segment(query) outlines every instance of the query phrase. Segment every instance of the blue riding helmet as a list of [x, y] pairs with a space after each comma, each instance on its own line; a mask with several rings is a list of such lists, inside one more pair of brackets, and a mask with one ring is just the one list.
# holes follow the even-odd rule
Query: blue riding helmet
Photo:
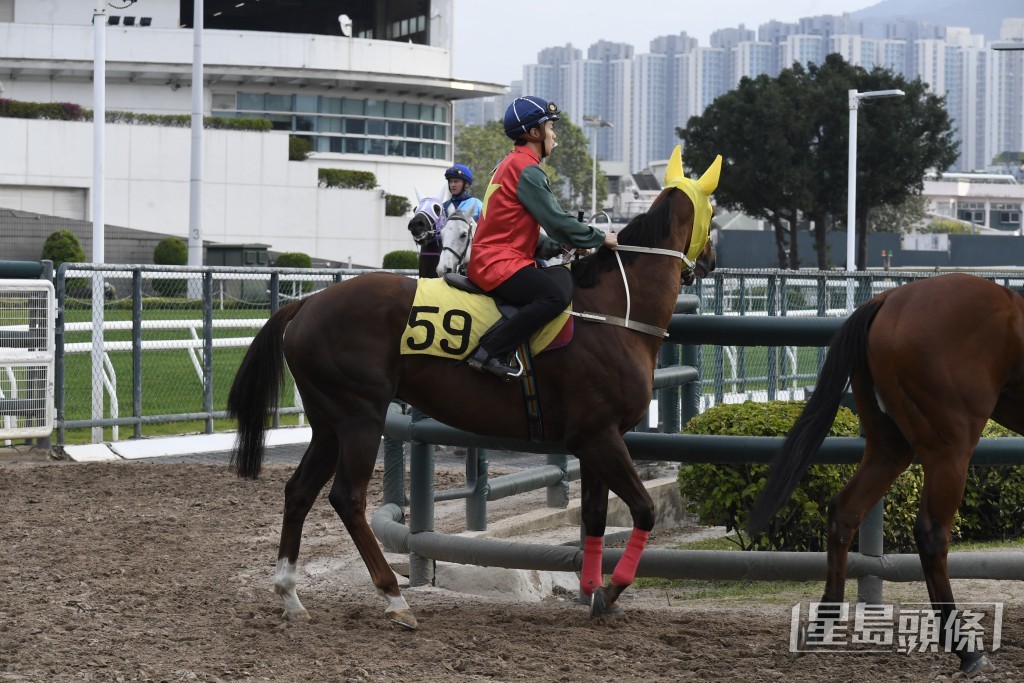
[[550, 102], [534, 96], [517, 97], [509, 106], [504, 116], [504, 125], [506, 137], [516, 140], [533, 128], [540, 125], [549, 120], [556, 121], [560, 119], [560, 112], [554, 102]]
[[446, 179], [457, 179], [464, 180], [468, 186], [473, 184], [473, 175], [470, 169], [466, 166], [462, 164], [455, 164], [444, 173]]

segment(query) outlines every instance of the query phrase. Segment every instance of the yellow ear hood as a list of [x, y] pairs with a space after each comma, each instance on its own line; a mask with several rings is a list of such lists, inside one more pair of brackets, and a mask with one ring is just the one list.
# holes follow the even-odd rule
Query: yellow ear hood
[[722, 158], [719, 154], [700, 179], [696, 181], [686, 177], [682, 165], [681, 146], [677, 145], [671, 155], [665, 175], [665, 186], [678, 188], [689, 196], [693, 204], [695, 212], [693, 231], [687, 256], [690, 260], [695, 260], [703, 250], [708, 239], [711, 219], [713, 212], [708, 196], [716, 190], [719, 181], [722, 163]]

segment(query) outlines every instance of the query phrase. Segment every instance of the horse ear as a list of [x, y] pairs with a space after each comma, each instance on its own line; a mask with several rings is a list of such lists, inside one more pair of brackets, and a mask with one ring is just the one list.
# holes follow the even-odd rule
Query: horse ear
[[449, 204], [447, 208], [447, 216], [450, 217], [454, 215], [456, 213], [457, 209], [456, 209], [454, 204]]
[[422, 202], [424, 198], [423, 193], [419, 190], [418, 186], [416, 189], [415, 187], [416, 198], [417, 196], [417, 202]]
[[722, 156], [718, 154], [713, 162], [697, 182], [704, 193], [709, 196], [716, 190], [719, 182], [722, 163]]
[[682, 180], [685, 176], [682, 165], [681, 150], [681, 145], [676, 145], [671, 155], [665, 174], [665, 186], [668, 187]]
[[436, 196], [440, 198], [441, 201], [446, 201], [451, 196], [448, 189], [447, 185], [444, 185], [441, 190]]

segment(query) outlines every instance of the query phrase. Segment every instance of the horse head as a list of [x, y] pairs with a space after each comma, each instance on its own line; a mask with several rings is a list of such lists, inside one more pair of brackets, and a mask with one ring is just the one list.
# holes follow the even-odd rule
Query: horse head
[[672, 188], [680, 190], [691, 200], [693, 207], [693, 220], [687, 244], [683, 247], [686, 258], [682, 278], [684, 284], [691, 285], [696, 278], [706, 276], [715, 268], [716, 256], [713, 243], [710, 234], [711, 219], [714, 213], [709, 197], [717, 189], [722, 165], [722, 158], [719, 154], [698, 181], [691, 179], [684, 174], [681, 155], [681, 146], [677, 145], [673, 151], [665, 175], [665, 190]]
[[416, 191], [418, 204], [413, 217], [408, 224], [408, 228], [417, 244], [422, 246], [438, 237], [439, 231], [444, 224], [445, 214], [442, 201], [432, 197], [423, 197], [418, 189]]
[[437, 268], [438, 277], [443, 277], [446, 273], [453, 272], [465, 273], [466, 268], [470, 260], [472, 241], [476, 223], [470, 214], [455, 210], [451, 206], [443, 226], [440, 231], [440, 242], [442, 251]]

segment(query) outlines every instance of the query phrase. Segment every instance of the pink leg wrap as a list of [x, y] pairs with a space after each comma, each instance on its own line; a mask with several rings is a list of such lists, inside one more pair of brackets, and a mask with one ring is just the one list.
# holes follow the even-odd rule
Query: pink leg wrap
[[589, 596], [596, 589], [603, 585], [602, 570], [602, 559], [603, 537], [587, 535], [585, 539], [583, 562], [581, 574], [581, 589], [584, 594]]
[[619, 586], [630, 586], [633, 582], [642, 552], [648, 539], [650, 532], [634, 528], [623, 554], [616, 566], [611, 579], [612, 583]]

